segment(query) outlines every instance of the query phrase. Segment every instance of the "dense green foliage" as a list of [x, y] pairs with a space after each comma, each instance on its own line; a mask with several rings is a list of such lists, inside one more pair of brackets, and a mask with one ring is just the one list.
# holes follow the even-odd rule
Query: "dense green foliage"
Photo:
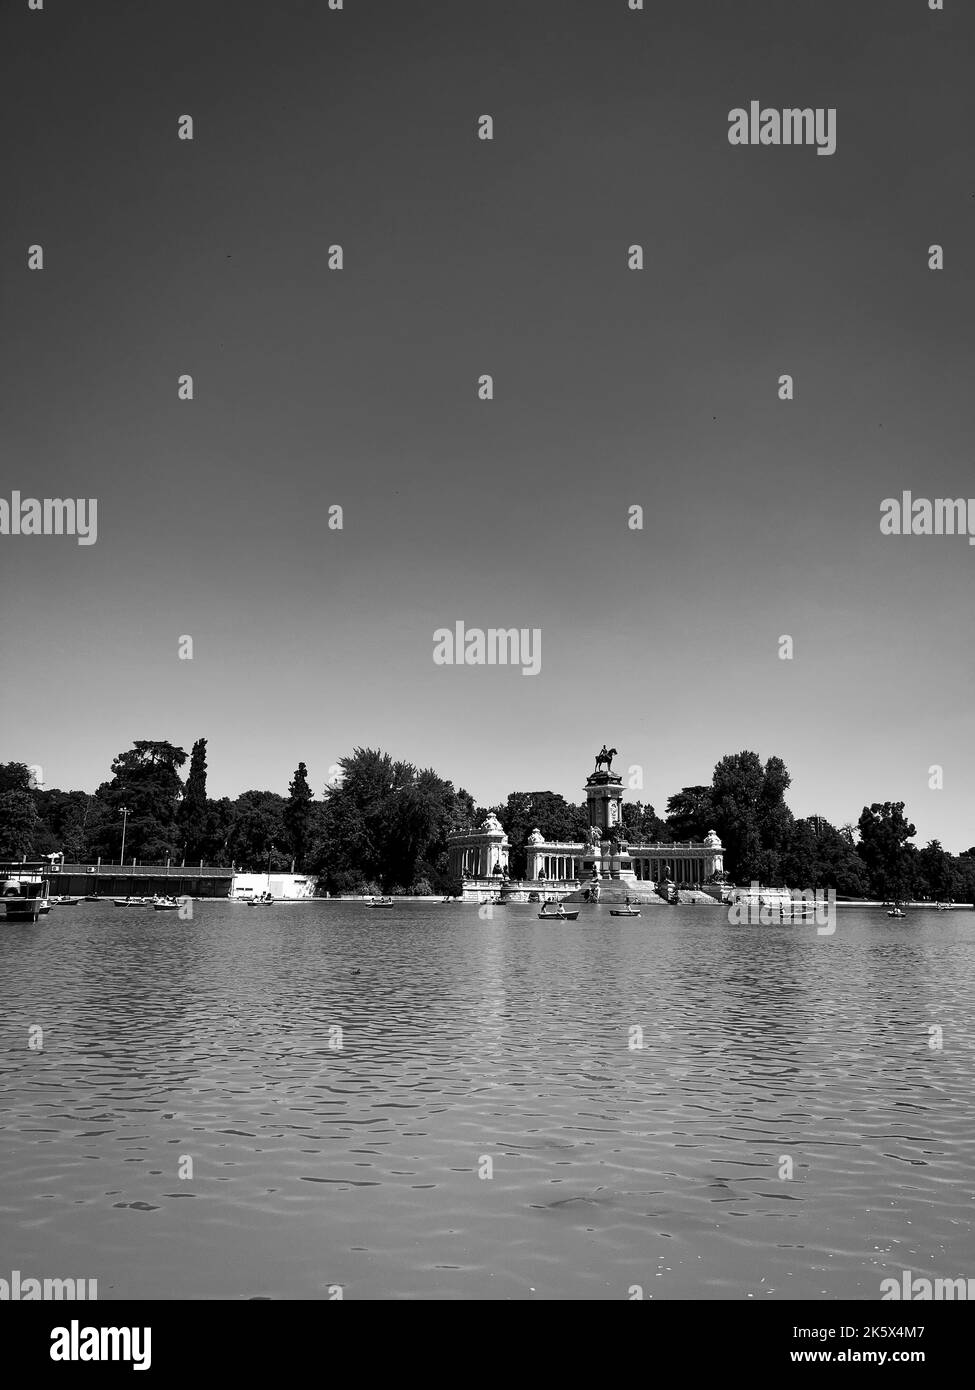
[[177, 820], [185, 848], [186, 857], [192, 861], [203, 856], [207, 826], [206, 770], [206, 739], [199, 739], [194, 743], [191, 754], [189, 772], [178, 811]]
[[0, 764], [0, 857], [18, 858], [30, 852], [40, 827], [34, 798], [32, 794], [30, 769], [26, 765], [19, 763]]
[[[454, 892], [460, 886], [448, 880], [448, 835], [480, 824], [489, 811], [431, 769], [420, 770], [379, 750], [357, 748], [339, 763], [340, 773], [316, 801], [304, 761], [297, 765], [286, 797], [266, 790], [247, 790], [234, 799], [207, 797], [207, 740], [194, 742], [185, 783], [186, 751], [167, 742], [141, 740], [114, 758], [110, 778], [92, 793], [35, 787], [28, 766], [13, 762], [0, 765], [0, 857], [17, 858], [62, 852], [68, 862], [118, 862], [126, 807], [125, 858], [143, 863], [232, 864], [250, 871], [295, 869], [315, 874], [322, 892]], [[725, 870], [732, 881], [834, 889], [843, 897], [975, 901], [975, 846], [953, 857], [936, 840], [919, 849], [902, 803], [875, 803], [863, 809], [856, 826], [836, 828], [819, 816], [796, 820], [784, 799], [791, 780], [782, 760], [746, 750], [719, 760], [710, 784], [684, 787], [668, 799], [666, 821], [640, 802], [624, 802], [624, 827], [630, 844], [700, 840], [714, 828], [725, 847]], [[548, 842], [579, 843], [589, 826], [586, 808], [550, 791], [512, 792], [504, 804], [492, 807], [511, 841], [510, 870], [514, 878], [525, 872], [525, 841], [536, 826]]]
[[314, 828], [313, 794], [307, 780], [307, 768], [304, 762], [300, 762], [289, 787], [289, 799], [283, 811], [283, 823], [287, 838], [293, 850], [296, 870], [303, 873], [305, 867], [305, 860], [311, 844]]
[[355, 749], [352, 755], [339, 760], [341, 776], [325, 790], [317, 844], [311, 855], [311, 864], [326, 891], [345, 893], [370, 891], [370, 885], [380, 884], [384, 891], [413, 891], [425, 883], [440, 892], [457, 887], [447, 881], [447, 835], [469, 823], [474, 813], [473, 800], [467, 792], [440, 778], [432, 769], [418, 770], [412, 764], [395, 761], [381, 750]]

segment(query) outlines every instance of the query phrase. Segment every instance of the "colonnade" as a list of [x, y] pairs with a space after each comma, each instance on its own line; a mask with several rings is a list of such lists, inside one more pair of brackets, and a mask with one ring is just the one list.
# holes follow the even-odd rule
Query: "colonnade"
[[501, 852], [491, 852], [496, 848], [491, 843], [478, 846], [460, 846], [451, 851], [450, 870], [454, 876], [464, 878], [486, 878], [492, 875], [498, 863], [506, 863], [506, 856]]
[[662, 856], [646, 857], [635, 855], [631, 852], [635, 874], [638, 879], [660, 881], [664, 875], [664, 869], [669, 865], [673, 881], [679, 884], [703, 883], [709, 872], [705, 858], [692, 856], [683, 858]]
[[559, 854], [547, 855], [539, 856], [538, 866], [544, 873], [546, 879], [568, 881], [580, 878], [582, 873], [582, 858], [573, 856]]

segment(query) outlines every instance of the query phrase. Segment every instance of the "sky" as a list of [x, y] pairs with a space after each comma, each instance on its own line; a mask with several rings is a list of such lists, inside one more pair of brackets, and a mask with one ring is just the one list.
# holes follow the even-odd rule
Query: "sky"
[[[919, 834], [957, 852], [975, 843], [973, 702], [975, 551], [961, 536], [882, 536], [885, 497], [975, 497], [973, 357], [972, 11], [953, 0], [938, 14], [920, 0], [654, 0], [643, 14], [616, 0], [348, 0], [339, 13], [320, 0], [48, 0], [41, 13], [9, 0], [0, 7], [6, 210], [0, 229], [0, 496], [97, 498], [97, 544], [80, 547], [72, 536], [0, 536], [0, 651], [17, 654], [0, 686], [0, 758], [41, 765], [46, 786], [94, 788], [134, 739], [208, 740], [210, 795], [285, 788], [300, 759], [319, 790], [339, 757], [365, 745], [436, 770], [488, 806], [516, 789], [552, 789], [575, 801], [604, 741], [658, 812], [681, 786], [707, 782], [719, 757], [748, 748], [786, 761], [793, 811], [854, 823], [865, 803], [903, 799]], [[729, 144], [729, 112], [754, 100], [766, 107], [836, 108], [836, 152]], [[539, 629], [542, 667], [434, 664], [434, 630], [455, 625]], [[27, 247], [44, 246], [44, 270], [27, 270]], [[932, 243], [944, 245], [945, 269], [927, 268]], [[644, 246], [644, 270], [627, 268], [630, 245]], [[477, 139], [481, 115], [493, 116], [494, 140]], [[494, 399], [477, 398], [481, 374], [493, 376]], [[780, 375], [793, 376], [795, 399], [779, 399]], [[177, 398], [184, 373], [193, 375], [194, 400]], [[184, 114], [193, 115], [193, 141], [177, 138]]]

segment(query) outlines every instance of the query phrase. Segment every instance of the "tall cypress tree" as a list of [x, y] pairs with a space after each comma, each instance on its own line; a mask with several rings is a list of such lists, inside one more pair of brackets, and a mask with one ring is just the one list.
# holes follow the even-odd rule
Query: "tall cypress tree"
[[179, 819], [184, 848], [185, 857], [191, 862], [202, 855], [202, 845], [207, 829], [206, 758], [207, 739], [199, 739], [193, 744], [189, 771], [179, 812]]
[[304, 861], [310, 845], [312, 825], [312, 804], [313, 795], [307, 780], [307, 768], [304, 762], [300, 762], [289, 785], [289, 798], [283, 814], [284, 825], [289, 838], [297, 872], [304, 872]]

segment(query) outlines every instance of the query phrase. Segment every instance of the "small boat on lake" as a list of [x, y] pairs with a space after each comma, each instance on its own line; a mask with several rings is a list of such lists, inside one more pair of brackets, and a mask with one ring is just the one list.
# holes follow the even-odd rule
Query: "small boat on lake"
[[179, 901], [175, 898], [170, 896], [154, 898], [151, 905], [155, 911], [165, 911], [178, 910], [179, 906]]
[[620, 908], [610, 909], [610, 915], [618, 917], [639, 917], [641, 913], [639, 908], [633, 905], [627, 896], [624, 907]]
[[254, 895], [244, 900], [247, 904], [253, 907], [273, 905], [275, 901], [273, 894], [266, 890], [259, 894]]
[[113, 899], [114, 904], [118, 906], [124, 906], [133, 907], [146, 905], [146, 900], [141, 897], [126, 897]]
[[392, 897], [383, 897], [376, 899], [368, 900], [366, 906], [370, 908], [391, 908], [394, 906]]
[[906, 913], [898, 904], [894, 904], [887, 914], [889, 918], [906, 918]]
[[63, 895], [50, 899], [52, 905], [65, 906], [73, 906], [78, 904], [81, 898]]
[[539, 920], [550, 920], [567, 921], [576, 920], [579, 915], [579, 910], [566, 911], [563, 905], [559, 902], [557, 911], [553, 912], [549, 912], [545, 911], [545, 907], [551, 904], [543, 904], [543, 910], [537, 914]]

